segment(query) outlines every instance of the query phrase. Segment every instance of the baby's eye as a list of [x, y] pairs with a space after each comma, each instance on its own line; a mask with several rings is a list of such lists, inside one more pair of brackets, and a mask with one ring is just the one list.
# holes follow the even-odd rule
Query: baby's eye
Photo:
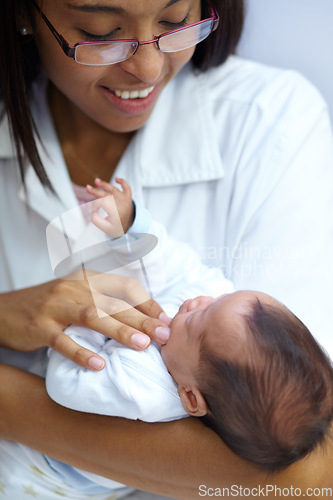
[[188, 317], [187, 321], [187, 325], [188, 327], [195, 313], [194, 312]]

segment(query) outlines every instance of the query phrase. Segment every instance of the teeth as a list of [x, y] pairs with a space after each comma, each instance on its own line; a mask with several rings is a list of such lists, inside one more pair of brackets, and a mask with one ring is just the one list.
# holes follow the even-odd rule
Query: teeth
[[117, 90], [114, 92], [116, 96], [121, 98], [122, 99], [131, 99], [144, 98], [148, 96], [153, 90], [154, 86], [141, 90], [137, 90], [129, 92], [130, 91], [123, 91]]

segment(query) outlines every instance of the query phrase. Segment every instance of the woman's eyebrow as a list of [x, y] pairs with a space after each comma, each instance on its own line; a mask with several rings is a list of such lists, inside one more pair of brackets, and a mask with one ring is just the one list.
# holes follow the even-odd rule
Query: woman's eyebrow
[[70, 9], [83, 11], [84, 12], [88, 12], [92, 13], [96, 12], [121, 14], [125, 12], [125, 11], [122, 7], [118, 7], [104, 4], [91, 4], [87, 3], [83, 4], [82, 3], [78, 4], [71, 2], [66, 2], [66, 7]]
[[169, 7], [178, 2], [182, 0], [170, 0], [164, 8], [165, 9], [169, 8]]

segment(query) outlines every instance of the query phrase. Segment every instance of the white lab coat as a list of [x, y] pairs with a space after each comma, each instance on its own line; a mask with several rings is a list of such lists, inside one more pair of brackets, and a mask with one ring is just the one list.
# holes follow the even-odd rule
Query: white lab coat
[[[313, 86], [296, 73], [287, 72], [231, 57], [225, 65], [198, 76], [192, 75], [189, 65], [165, 88], [147, 124], [137, 133], [120, 162], [115, 174], [126, 179], [133, 186], [134, 198], [146, 206], [156, 220], [162, 222], [173, 237], [188, 243], [197, 250], [206, 264], [219, 267], [238, 289], [255, 289], [267, 292], [283, 302], [308, 325], [317, 338], [333, 356], [332, 326], [333, 322], [333, 309], [331, 305], [333, 274], [333, 142], [327, 106]], [[28, 168], [26, 177], [29, 199], [25, 199], [15, 164], [6, 121], [0, 128], [0, 289], [4, 291], [36, 284], [53, 278], [47, 250], [45, 233], [47, 224], [61, 213], [77, 205], [76, 200], [46, 104], [43, 86], [38, 88], [34, 116], [45, 148], [39, 151], [59, 200], [42, 188], [32, 169]], [[82, 216], [71, 229], [69, 236], [75, 242], [86, 227]]]

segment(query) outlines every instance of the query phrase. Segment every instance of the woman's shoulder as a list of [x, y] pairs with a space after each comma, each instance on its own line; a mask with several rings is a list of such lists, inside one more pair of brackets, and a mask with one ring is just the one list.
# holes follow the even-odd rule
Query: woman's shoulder
[[237, 56], [232, 56], [223, 64], [196, 76], [206, 88], [206, 95], [216, 104], [228, 101], [237, 105], [249, 106], [254, 105], [260, 108], [268, 108], [272, 110], [272, 106], [278, 110], [287, 103], [292, 108], [316, 107], [322, 109], [327, 107], [326, 102], [313, 84], [297, 71], [270, 66], [254, 61], [241, 58]]

